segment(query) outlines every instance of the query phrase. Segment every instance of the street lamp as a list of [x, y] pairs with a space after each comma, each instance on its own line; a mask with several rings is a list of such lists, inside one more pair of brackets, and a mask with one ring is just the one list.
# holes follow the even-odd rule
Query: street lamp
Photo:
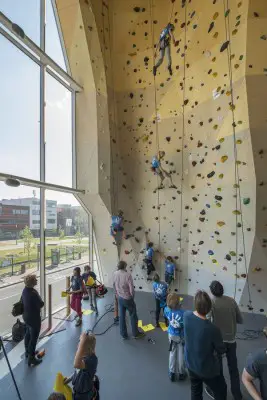
[[16, 245], [18, 245], [18, 231], [17, 230], [18, 226], [16, 223]]

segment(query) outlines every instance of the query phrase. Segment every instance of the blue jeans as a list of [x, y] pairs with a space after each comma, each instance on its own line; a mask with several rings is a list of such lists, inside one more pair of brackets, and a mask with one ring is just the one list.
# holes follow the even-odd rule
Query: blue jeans
[[139, 332], [138, 329], [138, 318], [136, 309], [136, 305], [133, 298], [127, 300], [120, 297], [118, 297], [119, 302], [120, 318], [120, 333], [122, 337], [127, 337], [128, 335], [127, 331], [126, 318], [126, 310], [128, 310], [130, 316], [131, 322], [132, 332], [133, 336], [137, 336]]

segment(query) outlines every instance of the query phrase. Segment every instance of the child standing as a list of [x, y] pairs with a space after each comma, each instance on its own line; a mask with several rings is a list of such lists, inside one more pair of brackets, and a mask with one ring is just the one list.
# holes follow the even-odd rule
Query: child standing
[[186, 377], [185, 369], [184, 350], [184, 325], [183, 320], [184, 312], [181, 308], [180, 299], [177, 293], [170, 293], [167, 298], [167, 307], [165, 308], [164, 315], [169, 321], [169, 325], [168, 330], [170, 346], [169, 363], [169, 377], [172, 382], [174, 382], [178, 373], [178, 380], [184, 380]]
[[[164, 310], [166, 306], [166, 303], [168, 291], [168, 286], [165, 282], [161, 282], [160, 279], [159, 275], [156, 273], [154, 276], [153, 289], [155, 297], [156, 305], [156, 327], [160, 327], [159, 322], [159, 318], [161, 309], [163, 310], [163, 314], [164, 314]], [[165, 318], [165, 323], [167, 327], [168, 325], [168, 321], [166, 317]]]
[[175, 271], [176, 267], [173, 258], [170, 256], [168, 256], [165, 261], [165, 282], [169, 285], [171, 284], [174, 279], [175, 281]]
[[89, 297], [91, 309], [96, 312], [97, 315], [98, 313], [98, 311], [96, 299], [96, 275], [92, 270], [91, 272], [91, 267], [88, 265], [87, 264], [84, 268], [84, 272], [82, 275], [82, 279], [86, 287]]
[[81, 305], [83, 294], [83, 283], [81, 275], [81, 271], [80, 267], [75, 267], [73, 271], [73, 275], [71, 279], [71, 286], [68, 290], [67, 292], [72, 295], [71, 296], [71, 307], [77, 314], [77, 320], [75, 326], [77, 327], [81, 325], [82, 323], [82, 309]]
[[154, 252], [153, 243], [148, 241], [148, 236], [146, 236], [147, 243], [146, 250], [146, 255], [144, 261], [146, 265], [147, 271], [147, 279], [150, 280], [152, 279], [149, 276], [152, 271], [155, 271], [155, 268], [153, 264], [153, 260]]
[[98, 379], [95, 375], [97, 370], [98, 360], [97, 356], [95, 355], [95, 351], [96, 339], [94, 335], [83, 332], [80, 337], [80, 340], [74, 361], [74, 367], [76, 370], [72, 376], [68, 378], [65, 378], [64, 383], [67, 384], [72, 380], [73, 390], [73, 400], [99, 400], [99, 393], [98, 395], [99, 388], [99, 383]]

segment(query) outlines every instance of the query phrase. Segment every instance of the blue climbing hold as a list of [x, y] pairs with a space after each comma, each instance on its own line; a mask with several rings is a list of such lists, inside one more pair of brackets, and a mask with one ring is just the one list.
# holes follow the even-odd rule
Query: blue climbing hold
[[208, 253], [210, 255], [214, 255], [214, 252], [211, 250], [209, 250]]

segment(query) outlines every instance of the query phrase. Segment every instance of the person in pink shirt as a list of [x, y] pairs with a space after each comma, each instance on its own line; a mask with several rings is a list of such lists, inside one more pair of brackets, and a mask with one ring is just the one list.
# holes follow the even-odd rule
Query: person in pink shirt
[[135, 301], [134, 300], [134, 286], [132, 277], [130, 273], [126, 271], [127, 263], [124, 261], [120, 261], [118, 265], [118, 269], [114, 274], [114, 280], [113, 284], [115, 293], [118, 299], [120, 316], [120, 333], [123, 339], [128, 339], [127, 327], [126, 322], [126, 310], [128, 310], [130, 316], [133, 338], [138, 339], [144, 337], [144, 333], [140, 332], [138, 329], [138, 319]]

